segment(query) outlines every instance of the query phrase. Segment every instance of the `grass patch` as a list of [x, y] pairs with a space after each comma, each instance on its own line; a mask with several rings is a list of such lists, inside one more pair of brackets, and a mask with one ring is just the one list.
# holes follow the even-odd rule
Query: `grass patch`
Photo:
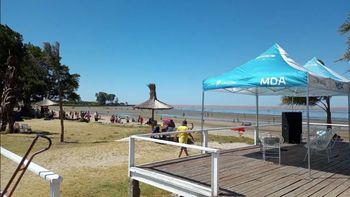
[[[41, 154], [34, 158], [34, 162], [62, 176], [63, 180], [61, 188], [61, 196], [127, 196], [128, 186], [127, 166], [128, 158], [128, 142], [117, 142], [114, 140], [121, 139], [136, 134], [146, 133], [150, 131], [149, 127], [130, 126], [93, 123], [88, 123], [73, 121], [65, 121], [65, 142], [60, 144], [60, 125], [59, 120], [46, 121], [35, 119], [23, 121], [30, 126], [34, 132], [33, 134], [0, 134], [1, 141], [0, 142], [1, 146], [19, 155], [23, 155], [28, 148], [34, 137], [36, 132], [40, 132], [47, 131], [53, 142], [52, 146], [50, 150]], [[179, 148], [174, 146], [168, 146], [150, 142], [138, 142], [136, 144], [136, 159], [138, 164], [177, 158], [179, 150]], [[48, 196], [49, 192], [49, 183], [28, 171], [26, 172], [15, 193], [15, 196]], [[5, 185], [11, 176], [16, 166], [17, 165], [1, 156], [0, 169], [0, 184]], [[225, 143], [242, 142], [252, 144], [254, 140], [243, 137], [221, 136], [209, 134], [209, 141], [216, 141], [220, 143]], [[142, 196], [169, 196], [169, 193], [146, 184], [140, 184]], [[47, 145], [46, 140], [39, 140], [33, 151], [41, 149]], [[194, 134], [196, 142], [200, 142], [200, 134]], [[195, 152], [190, 151], [190, 155], [199, 154], [199, 151]]]
[[[229, 136], [224, 136], [218, 135], [208, 134], [208, 141], [210, 142], [227, 143], [239, 143], [254, 144], [254, 139], [242, 136], [243, 137]], [[201, 135], [198, 133], [194, 133], [193, 136], [196, 142], [200, 142], [201, 140]]]
[[[23, 155], [26, 151], [37, 133], [44, 131], [48, 131], [53, 142], [51, 149], [41, 154], [34, 158], [33, 162], [46, 168], [62, 176], [63, 180], [61, 187], [61, 195], [64, 196], [127, 196], [128, 186], [127, 168], [128, 154], [128, 142], [116, 142], [115, 140], [124, 138], [131, 135], [145, 133], [149, 132], [150, 128], [146, 127], [121, 126], [93, 123], [84, 123], [73, 121], [65, 121], [65, 142], [60, 144], [60, 124], [58, 120], [46, 121], [35, 119], [30, 120], [24, 120], [26, 124], [30, 125], [34, 133], [30, 134], [0, 134], [0, 144], [5, 148], [19, 155]], [[136, 152], [137, 162], [144, 163], [169, 159], [176, 158], [178, 150], [173, 147], [163, 146], [152, 143], [136, 142]], [[13, 196], [49, 196], [49, 183], [35, 175], [29, 171], [27, 171]], [[8, 181], [16, 167], [15, 163], [1, 156], [0, 169], [0, 184], [5, 185]], [[141, 184], [142, 196], [170, 196], [167, 192], [145, 184]], [[46, 141], [40, 139], [32, 151], [39, 150], [47, 145]], [[155, 156], [149, 157], [149, 152], [155, 152]]]

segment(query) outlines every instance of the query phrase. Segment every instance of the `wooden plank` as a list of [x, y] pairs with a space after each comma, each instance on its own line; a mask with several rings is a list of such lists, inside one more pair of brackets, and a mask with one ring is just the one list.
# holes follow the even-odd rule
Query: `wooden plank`
[[[326, 158], [322, 156], [313, 155], [312, 160], [312, 176], [316, 179], [312, 180], [307, 179], [308, 175], [307, 163], [303, 161], [306, 149], [300, 145], [293, 145], [285, 147], [286, 151], [282, 152], [282, 165], [271, 162], [266, 162], [262, 160], [259, 148], [245, 148], [241, 150], [230, 150], [221, 152], [219, 158], [219, 184], [222, 195], [241, 194], [247, 196], [260, 196], [264, 195], [275, 196], [292, 196], [296, 195], [305, 196], [313, 195], [314, 196], [327, 195], [331, 196], [342, 195], [348, 195], [350, 184], [350, 161], [348, 158], [349, 151], [348, 144], [339, 146], [338, 157], [328, 164]], [[184, 158], [167, 161], [158, 162], [154, 164], [141, 165], [145, 169], [173, 176], [202, 185], [210, 185], [210, 160], [209, 155], [199, 156], [198, 155], [191, 158]]]
[[[345, 191], [344, 189], [344, 193], [343, 191], [339, 196], [340, 197], [349, 197], [350, 195], [350, 185]], [[349, 181], [350, 183], [350, 180], [348, 180]]]
[[245, 189], [243, 189], [244, 192], [248, 192], [252, 190], [254, 190], [254, 191], [258, 188], [262, 187], [266, 187], [266, 183], [269, 183], [277, 181], [286, 177], [294, 176], [299, 177], [302, 175], [306, 176], [305, 175], [308, 171], [308, 169], [304, 168], [297, 167], [291, 166], [286, 166], [286, 168], [281, 168], [277, 170], [276, 170], [269, 175], [265, 177], [261, 177], [261, 179], [258, 179], [253, 182], [248, 183], [244, 185], [241, 186]]
[[[289, 187], [282, 188], [278, 191], [277, 191], [274, 193], [270, 195], [274, 196], [278, 196], [287, 195], [288, 197], [288, 193], [291, 193], [291, 196], [296, 195], [295, 192], [297, 189], [305, 185], [311, 181], [308, 176], [308, 170], [305, 174], [305, 171], [304, 174], [299, 177], [297, 177], [301, 179], [302, 180], [295, 183], [288, 186]], [[317, 177], [321, 176], [327, 172], [320, 171], [314, 170], [312, 172], [312, 177]], [[324, 170], [331, 167], [331, 166], [335, 166], [334, 168], [341, 166], [339, 163], [331, 163], [333, 164], [329, 166], [325, 166], [323, 170]], [[318, 164], [321, 165], [323, 164]]]
[[[307, 190], [308, 190], [313, 187], [319, 183], [325, 179], [323, 178], [327, 178], [333, 175], [337, 168], [342, 167], [346, 162], [347, 161], [343, 161], [331, 166], [323, 171], [317, 171], [317, 174], [313, 175], [315, 174], [312, 175], [313, 179], [309, 180], [306, 179], [304, 184], [300, 187], [299, 187], [285, 195], [287, 197], [291, 196], [292, 197], [299, 195], [302, 195]], [[310, 196], [312, 194], [311, 192]], [[306, 176], [305, 178], [307, 178]]]
[[348, 166], [344, 168], [346, 169], [340, 172], [344, 174], [343, 175], [335, 174], [332, 177], [325, 180], [324, 179], [324, 183], [327, 185], [325, 187], [311, 195], [312, 196], [316, 197], [318, 196], [322, 196], [327, 194], [336, 188], [341, 185], [346, 181], [350, 181], [349, 180], [348, 176], [344, 175], [345, 174], [349, 174], [350, 172], [350, 167]]
[[238, 185], [241, 190], [245, 192], [248, 192], [256, 189], [261, 187], [265, 187], [267, 183], [271, 183], [272, 182], [283, 178], [288, 176], [292, 176], [296, 172], [301, 170], [303, 169], [287, 167], [285, 168], [283, 168], [273, 171], [269, 174], [265, 176], [255, 177], [257, 178], [249, 182], [247, 182], [243, 184]]
[[350, 185], [350, 179], [349, 179], [342, 184], [337, 187], [326, 195], [324, 196], [327, 197], [332, 197], [337, 196], [341, 194], [347, 190], [349, 189]]

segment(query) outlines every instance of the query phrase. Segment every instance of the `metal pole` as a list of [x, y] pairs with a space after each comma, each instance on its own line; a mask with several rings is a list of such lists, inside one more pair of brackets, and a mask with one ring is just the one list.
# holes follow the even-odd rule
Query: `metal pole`
[[131, 178], [131, 174], [130, 169], [135, 166], [135, 140], [132, 136], [130, 137], [129, 138], [129, 156], [128, 160], [129, 158], [128, 165], [128, 177]]
[[212, 153], [211, 156], [211, 190], [212, 196], [218, 196], [219, 184], [219, 153]]
[[256, 93], [256, 129], [254, 139], [255, 145], [257, 145], [259, 141], [259, 100], [258, 93]]
[[[204, 147], [208, 147], [208, 132], [203, 130], [204, 128], [204, 109], [205, 93], [203, 89], [202, 94], [202, 105], [201, 120], [201, 130], [202, 142], [202, 146]], [[202, 151], [202, 154], [205, 154], [205, 151]]]
[[204, 121], [204, 98], [205, 94], [204, 93], [204, 89], [202, 92], [202, 103], [201, 118], [201, 129], [203, 133]]
[[309, 111], [309, 83], [307, 83], [307, 95], [306, 99], [307, 111], [307, 137], [308, 151], [307, 149], [308, 153], [308, 163], [309, 177], [311, 180], [311, 160], [310, 143], [310, 128]]
[[348, 94], [348, 126], [349, 140], [349, 147], [350, 145], [350, 91]]
[[50, 197], [60, 197], [60, 185], [61, 181], [59, 180], [52, 180], [50, 184]]

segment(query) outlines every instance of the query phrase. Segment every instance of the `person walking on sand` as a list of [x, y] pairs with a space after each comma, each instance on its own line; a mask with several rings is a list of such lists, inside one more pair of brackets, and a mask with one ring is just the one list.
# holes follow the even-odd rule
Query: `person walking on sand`
[[[178, 127], [177, 130], [178, 132], [182, 132], [177, 134], [176, 134], [174, 138], [174, 142], [178, 136], [179, 143], [187, 144], [188, 138], [189, 135], [194, 143], [194, 139], [191, 133], [184, 132], [184, 131], [188, 131], [190, 129], [187, 126], [187, 122], [185, 119], [182, 123], [182, 126]], [[183, 151], [184, 153], [185, 151], [186, 156], [189, 156], [188, 152], [186, 147], [181, 147], [178, 158], [179, 157], [181, 157]]]

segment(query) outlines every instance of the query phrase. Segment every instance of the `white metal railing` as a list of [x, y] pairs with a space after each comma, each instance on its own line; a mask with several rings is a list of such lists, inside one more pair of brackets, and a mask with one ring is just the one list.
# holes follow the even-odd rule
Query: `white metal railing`
[[[63, 179], [60, 175], [54, 173], [32, 162], [28, 165], [28, 170], [39, 176], [49, 182], [50, 182], [50, 197], [59, 197], [60, 195], [60, 185]], [[0, 147], [0, 151], [3, 156], [13, 161], [18, 164], [21, 162], [22, 158], [14, 153], [2, 147]], [[26, 159], [25, 164], [28, 162]]]
[[[218, 194], [218, 187], [219, 189], [218, 182], [218, 169], [219, 161], [218, 163], [219, 155], [219, 149], [217, 149], [205, 147], [195, 145], [183, 144], [181, 143], [162, 140], [150, 138], [149, 137], [133, 135], [134, 136], [130, 136], [129, 141], [129, 177], [132, 178], [132, 173], [135, 169], [135, 140], [139, 140], [153, 142], [170, 145], [175, 146], [188, 148], [197, 150], [204, 151], [211, 154], [211, 186], [210, 193], [211, 191], [211, 196], [217, 196]], [[175, 134], [175, 132], [166, 132], [172, 134], [170, 133]], [[199, 184], [198, 186], [197, 184], [196, 188], [200, 188]], [[185, 185], [189, 183], [187, 181]], [[196, 131], [192, 131], [190, 132], [194, 132]], [[198, 191], [199, 193], [202, 191]], [[194, 186], [192, 189], [193, 190]]]
[[[225, 127], [205, 129], [201, 130], [201, 129], [185, 131], [167, 132], [155, 133], [151, 133], [135, 135], [129, 137], [129, 159], [128, 166], [129, 178], [133, 179], [137, 179], [147, 183], [162, 187], [163, 189], [167, 189], [173, 191], [181, 192], [180, 190], [176, 190], [177, 186], [184, 187], [189, 188], [188, 191], [197, 192], [200, 194], [205, 194], [209, 196], [217, 196], [219, 188], [219, 176], [218, 172], [219, 168], [219, 160], [220, 149], [208, 148], [208, 135], [209, 131], [227, 131], [228, 129], [243, 128], [247, 129], [252, 128], [254, 129], [254, 133], [255, 143], [257, 143], [256, 132], [256, 125], [250, 125], [252, 126], [247, 126]], [[174, 181], [174, 179], [164, 177], [160, 174], [156, 174], [137, 168], [135, 164], [135, 140], [145, 141], [181, 147], [202, 151], [202, 153], [207, 153], [211, 154], [211, 186], [208, 191], [208, 189], [203, 189], [203, 186], [198, 185], [191, 183], [187, 181], [179, 180]], [[193, 145], [157, 139], [150, 138], [154, 136], [165, 135], [174, 135], [180, 133], [194, 133], [197, 132], [202, 133], [203, 137], [202, 146]], [[162, 177], [162, 180], [166, 180], [169, 182], [174, 183], [175, 186], [173, 188], [166, 184], [162, 184], [155, 179]], [[260, 127], [273, 126], [278, 126], [282, 124], [277, 123], [275, 124], [268, 124], [260, 125]], [[181, 182], [186, 182], [186, 183], [181, 185]], [[195, 194], [192, 195], [196, 196]]]
[[[208, 147], [208, 135], [209, 131], [225, 131], [238, 128], [253, 129], [254, 129], [254, 144], [256, 145], [258, 141], [258, 133], [256, 133], [257, 129], [256, 130], [257, 126], [256, 125], [253, 125], [249, 126], [240, 126], [228, 127], [210, 128], [204, 128], [203, 130], [199, 129], [186, 131], [180, 131], [182, 132], [177, 131], [176, 133], [197, 133], [202, 133], [203, 137], [202, 147]], [[173, 135], [175, 134], [175, 132], [162, 132], [160, 133], [153, 133], [139, 134], [136, 136], [145, 136], [152, 137], [150, 136], [169, 135]], [[283, 124], [281, 123], [273, 123], [271, 124], [260, 124], [259, 126], [260, 128], [264, 127], [275, 126], [279, 126]]]
[[[213, 128], [184, 131], [153, 133], [134, 135], [129, 137], [129, 163], [128, 167], [129, 171], [129, 178], [133, 179], [137, 179], [146, 183], [152, 184], [167, 190], [178, 192], [181, 196], [181, 190], [177, 189], [178, 187], [183, 188], [187, 188], [186, 191], [195, 192], [195, 193], [184, 193], [187, 195], [191, 196], [196, 196], [196, 193], [204, 195], [209, 196], [217, 196], [219, 188], [219, 176], [218, 172], [219, 164], [219, 156], [220, 152], [219, 149], [208, 148], [208, 135], [209, 131], [215, 131], [217, 132], [231, 130], [237, 128], [254, 129], [254, 141], [256, 145], [258, 142], [258, 138], [257, 125], [244, 126], [227, 127]], [[162, 175], [160, 174], [155, 174], [151, 172], [145, 171], [139, 168], [135, 167], [135, 140], [139, 140], [153, 142], [175, 146], [188, 148], [198, 150], [203, 152], [201, 153], [207, 153], [211, 154], [211, 188], [205, 189], [201, 186], [187, 181], [179, 180], [173, 181], [175, 180], [169, 177], [167, 178], [163, 177], [162, 180], [165, 180], [174, 184], [174, 187], [169, 186], [169, 184], [157, 182]], [[174, 135], [180, 133], [195, 133], [197, 132], [201, 133], [203, 137], [202, 140], [202, 146], [183, 144], [177, 142], [167, 141], [158, 139], [150, 138], [154, 136], [165, 135]], [[259, 125], [259, 127], [274, 126], [278, 126], [282, 123], [275, 123], [273, 124], [267, 124]], [[182, 182], [186, 182], [185, 184], [181, 184]]]
[[[313, 125], [326, 126], [330, 126], [343, 127], [347, 127], [350, 125], [344, 124], [335, 124], [321, 123], [313, 123], [311, 122], [308, 124]], [[304, 125], [308, 123], [306, 122], [302, 122], [303, 125], [304, 123]]]

